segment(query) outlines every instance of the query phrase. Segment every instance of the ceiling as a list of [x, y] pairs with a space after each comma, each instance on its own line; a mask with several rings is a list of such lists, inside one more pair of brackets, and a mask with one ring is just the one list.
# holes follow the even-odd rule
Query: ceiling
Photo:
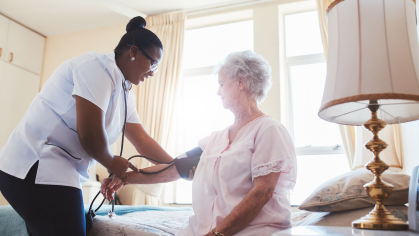
[[132, 16], [139, 15], [145, 16], [159, 14], [176, 11], [187, 11], [214, 7], [242, 2], [250, 2], [258, 0], [151, 0], [53, 0], [0, 0], [0, 13], [45, 36], [59, 35], [78, 31], [98, 28], [123, 23], [127, 23]]

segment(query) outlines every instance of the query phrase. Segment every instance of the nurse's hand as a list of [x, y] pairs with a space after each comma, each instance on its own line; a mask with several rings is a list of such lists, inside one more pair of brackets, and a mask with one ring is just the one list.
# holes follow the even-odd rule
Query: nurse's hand
[[112, 173], [121, 179], [125, 180], [124, 179], [126, 178], [125, 173], [129, 168], [136, 172], [138, 172], [138, 169], [131, 163], [126, 159], [120, 156], [115, 155], [109, 167], [108, 168]]
[[189, 174], [188, 178], [185, 178], [185, 180], [192, 181], [194, 177], [196, 169], [196, 168], [194, 165], [190, 171], [189, 169]]

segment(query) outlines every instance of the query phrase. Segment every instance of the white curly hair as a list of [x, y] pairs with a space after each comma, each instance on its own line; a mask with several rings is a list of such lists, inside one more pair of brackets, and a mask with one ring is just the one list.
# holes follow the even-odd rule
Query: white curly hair
[[216, 69], [216, 74], [219, 74], [221, 70], [223, 70], [223, 74], [230, 79], [234, 80], [238, 78], [246, 78], [246, 84], [245, 88], [258, 103], [262, 102], [266, 97], [267, 93], [271, 87], [272, 83], [271, 78], [271, 67], [267, 61], [260, 55], [251, 51], [247, 50], [245, 51], [235, 52], [228, 55], [226, 59], [221, 63], [220, 63]]

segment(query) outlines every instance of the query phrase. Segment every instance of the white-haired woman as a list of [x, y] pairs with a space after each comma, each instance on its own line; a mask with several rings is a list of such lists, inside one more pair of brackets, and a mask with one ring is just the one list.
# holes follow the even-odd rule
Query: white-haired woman
[[[224, 108], [230, 110], [235, 116], [234, 124], [220, 131], [214, 132], [200, 141], [199, 145], [203, 151], [193, 179], [193, 204], [194, 214], [180, 229], [177, 236], [206, 235], [270, 235], [281, 228], [290, 227], [290, 204], [286, 196], [287, 190], [291, 190], [294, 186], [296, 181], [296, 158], [292, 140], [284, 126], [271, 117], [264, 114], [258, 107], [258, 103], [264, 99], [271, 86], [270, 66], [264, 58], [252, 51], [243, 51], [230, 54], [219, 68], [218, 74], [219, 92]], [[165, 172], [151, 176], [146, 176], [139, 173], [132, 172], [127, 183], [147, 183], [166, 182], [180, 178], [174, 167]], [[147, 171], [153, 171], [163, 169], [164, 165], [150, 167]], [[109, 182], [105, 181], [104, 186]]]

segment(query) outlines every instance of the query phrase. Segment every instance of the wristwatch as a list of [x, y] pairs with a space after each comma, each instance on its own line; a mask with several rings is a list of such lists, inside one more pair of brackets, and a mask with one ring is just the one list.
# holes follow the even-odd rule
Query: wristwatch
[[224, 234], [220, 233], [214, 229], [211, 231], [217, 236], [224, 236]]

